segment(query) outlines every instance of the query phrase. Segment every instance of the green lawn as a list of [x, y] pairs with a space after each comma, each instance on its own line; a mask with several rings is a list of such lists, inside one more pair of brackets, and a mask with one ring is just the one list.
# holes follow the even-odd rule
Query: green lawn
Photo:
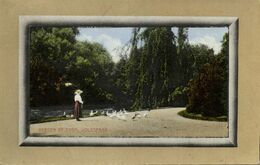
[[66, 120], [73, 119], [70, 117], [43, 117], [45, 118], [41, 118], [33, 120], [30, 121], [31, 124], [40, 123], [49, 122], [53, 121]]
[[197, 120], [204, 120], [213, 121], [217, 121], [226, 122], [227, 120], [227, 116], [210, 117], [202, 116], [201, 114], [189, 113], [185, 110], [178, 112], [179, 115], [183, 117]]

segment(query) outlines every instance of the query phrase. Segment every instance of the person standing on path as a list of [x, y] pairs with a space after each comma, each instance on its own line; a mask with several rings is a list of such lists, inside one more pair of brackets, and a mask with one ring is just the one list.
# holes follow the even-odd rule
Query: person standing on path
[[79, 89], [75, 91], [74, 94], [75, 94], [74, 99], [74, 116], [78, 122], [79, 120], [80, 122], [79, 116], [80, 118], [80, 108], [83, 104], [82, 98], [81, 98], [80, 94], [84, 92], [83, 91]]

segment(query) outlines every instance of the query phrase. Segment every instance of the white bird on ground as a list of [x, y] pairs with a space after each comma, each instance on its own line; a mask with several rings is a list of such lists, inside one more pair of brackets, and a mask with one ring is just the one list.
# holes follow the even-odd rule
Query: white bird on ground
[[117, 113], [118, 112], [114, 111], [110, 114], [108, 112], [106, 113], [108, 117], [109, 116], [111, 118], [112, 118], [116, 117]]
[[122, 113], [118, 113], [117, 112], [116, 117], [121, 120], [126, 121], [126, 116]]
[[141, 114], [139, 112], [135, 112], [134, 117], [133, 115], [132, 119], [138, 118], [141, 118]]
[[127, 115], [131, 113], [128, 113], [125, 109], [124, 107], [123, 109], [123, 113]]
[[106, 112], [106, 116], [109, 116], [109, 118], [111, 114], [107, 111]]
[[105, 111], [103, 110], [101, 113], [101, 115], [105, 115]]
[[120, 109], [121, 110], [117, 113], [121, 115], [122, 113], [123, 115], [123, 111]]
[[143, 117], [147, 118], [149, 113], [149, 111], [147, 111], [143, 113]]
[[91, 117], [92, 117], [98, 113], [98, 111], [94, 112], [93, 111], [92, 109], [89, 115]]

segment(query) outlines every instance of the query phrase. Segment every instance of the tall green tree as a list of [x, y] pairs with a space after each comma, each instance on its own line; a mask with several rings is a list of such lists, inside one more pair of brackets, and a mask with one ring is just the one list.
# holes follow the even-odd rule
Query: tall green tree
[[168, 99], [170, 94], [168, 89], [173, 88], [173, 81], [172, 69], [174, 64], [173, 62], [174, 58], [173, 57], [176, 53], [175, 37], [170, 27], [163, 27], [161, 28], [147, 28], [142, 31], [139, 35], [139, 39], [142, 44], [139, 49], [135, 48], [134, 51], [136, 52], [135, 57], [130, 57], [129, 62], [130, 70], [134, 67], [133, 69], [138, 69], [136, 77], [136, 87], [133, 93], [135, 93], [134, 98], [133, 108], [137, 109], [140, 108], [147, 107], [152, 108], [150, 107], [164, 106], [168, 104]]
[[224, 107], [225, 113], [226, 115], [228, 112], [228, 78], [229, 74], [228, 69], [229, 63], [228, 65], [229, 59], [228, 61], [229, 53], [229, 40], [228, 33], [227, 33], [223, 36], [221, 52], [219, 54], [221, 63], [221, 67], [224, 68], [224, 72], [223, 75], [224, 79], [221, 98], [221, 103], [222, 103]]
[[75, 37], [78, 33], [78, 30], [75, 28], [68, 28], [44, 27], [36, 26], [34, 27], [30, 27], [30, 47], [29, 51], [30, 71], [30, 82], [32, 82], [30, 85], [30, 96], [31, 104], [35, 106], [46, 104], [56, 104], [65, 99], [59, 96], [63, 95], [62, 86], [63, 83], [66, 82], [67, 76], [66, 74], [67, 70], [66, 66], [71, 59], [75, 55], [74, 44], [76, 42]]
[[[73, 101], [73, 91], [78, 88], [84, 90], [83, 97], [89, 103], [105, 103], [113, 101], [113, 92], [115, 91], [112, 78], [114, 69], [114, 65], [111, 56], [103, 46], [97, 43], [81, 42], [75, 39], [78, 32], [77, 28], [69, 27], [70, 28], [52, 27], [31, 27], [30, 30], [30, 83], [30, 102], [32, 106], [50, 105], [67, 104], [71, 104]], [[66, 86], [66, 84], [70, 84], [70, 86]]]
[[188, 98], [189, 100], [187, 107], [188, 112], [201, 114], [205, 116], [216, 116], [227, 115], [227, 101], [228, 103], [227, 94], [228, 72], [227, 58], [228, 60], [227, 48], [228, 50], [228, 39], [226, 34], [223, 39], [222, 44], [222, 51], [217, 55], [211, 58], [210, 62], [204, 64], [200, 70], [198, 75], [194, 79], [190, 81], [189, 86]]
[[175, 77], [178, 78], [178, 85], [176, 86], [180, 86], [186, 84], [187, 82], [189, 70], [189, 62], [191, 61], [190, 56], [191, 55], [189, 51], [188, 33], [188, 28], [183, 27], [179, 27], [178, 29], [177, 48], [177, 58], [175, 59], [176, 63], [175, 66], [177, 71], [175, 73]]
[[112, 76], [114, 68], [114, 64], [111, 56], [103, 46], [98, 43], [90, 43], [86, 41], [82, 42], [78, 41], [75, 46], [76, 53], [75, 60], [70, 67], [69, 77], [71, 82], [78, 88], [82, 89], [84, 91], [83, 96], [89, 103], [98, 103], [96, 102], [103, 103], [112, 102], [113, 99], [112, 94], [114, 88]]

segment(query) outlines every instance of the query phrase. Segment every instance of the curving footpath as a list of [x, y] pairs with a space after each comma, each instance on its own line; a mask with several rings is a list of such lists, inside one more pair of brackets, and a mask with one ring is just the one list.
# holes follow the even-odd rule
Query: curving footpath
[[180, 116], [176, 113], [186, 108], [165, 108], [152, 110], [144, 118], [143, 114], [146, 112], [139, 112], [142, 114], [134, 119], [131, 118], [134, 116], [134, 111], [126, 115], [124, 119], [115, 117], [101, 116], [85, 118], [81, 118], [82, 121], [70, 120], [57, 121], [45, 123], [33, 124], [30, 125], [30, 136], [52, 136], [56, 137], [67, 136], [86, 136], [95, 137], [93, 136], [101, 137], [147, 137], [227, 137], [228, 133], [227, 122], [206, 121], [190, 119]]

